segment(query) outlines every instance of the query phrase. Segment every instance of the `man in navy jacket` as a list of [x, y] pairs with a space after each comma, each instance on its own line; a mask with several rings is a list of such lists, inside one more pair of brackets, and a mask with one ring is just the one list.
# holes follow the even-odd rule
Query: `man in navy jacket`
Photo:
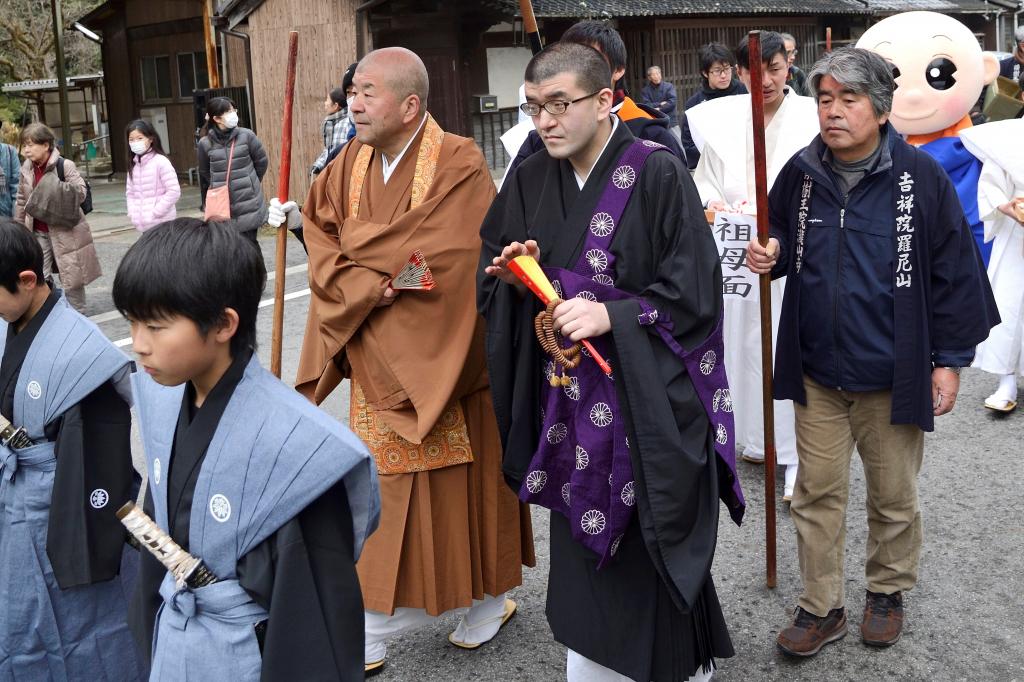
[[789, 655], [810, 656], [847, 633], [843, 565], [850, 458], [855, 445], [862, 458], [868, 491], [867, 596], [860, 634], [868, 645], [888, 646], [898, 641], [903, 625], [903, 592], [915, 585], [923, 533], [915, 483], [923, 459], [923, 434], [933, 429], [935, 417], [952, 410], [959, 387], [959, 369], [970, 364], [975, 348], [999, 319], [979, 253], [950, 179], [930, 156], [905, 143], [888, 122], [895, 86], [890, 65], [878, 55], [861, 49], [841, 48], [822, 58], [810, 73], [818, 104], [821, 133], [780, 172], [770, 195], [771, 239], [766, 250], [753, 241], [748, 248], [748, 265], [756, 272], [788, 277], [778, 334], [774, 398], [795, 400], [799, 469], [791, 511], [797, 534], [803, 588], [793, 624], [778, 635], [778, 647]]

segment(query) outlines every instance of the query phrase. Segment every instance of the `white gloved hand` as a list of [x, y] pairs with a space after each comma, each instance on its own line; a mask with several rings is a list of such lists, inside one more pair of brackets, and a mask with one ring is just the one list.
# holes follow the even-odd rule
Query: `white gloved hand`
[[282, 204], [277, 197], [271, 199], [269, 206], [267, 223], [276, 228], [283, 224], [287, 221], [287, 225], [288, 229], [293, 230], [302, 226], [302, 216], [295, 201], [290, 200]]

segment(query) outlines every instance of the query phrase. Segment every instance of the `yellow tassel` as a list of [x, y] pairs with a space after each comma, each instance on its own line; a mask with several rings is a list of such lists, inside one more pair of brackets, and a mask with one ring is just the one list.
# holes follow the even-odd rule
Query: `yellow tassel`
[[568, 374], [564, 374], [561, 378], [561, 386], [566, 387], [570, 386], [571, 384], [571, 379], [569, 375]]
[[550, 387], [557, 387], [561, 384], [559, 377], [553, 373], [552, 373], [549, 380]]

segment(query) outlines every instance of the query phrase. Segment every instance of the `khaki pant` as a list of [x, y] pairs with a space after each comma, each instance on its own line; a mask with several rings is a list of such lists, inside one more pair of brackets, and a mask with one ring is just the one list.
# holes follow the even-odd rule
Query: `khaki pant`
[[[43, 275], [44, 279], [48, 279], [52, 278], [55, 268], [55, 260], [53, 252], [52, 244], [49, 233], [36, 231], [34, 233], [43, 253]], [[84, 287], [77, 287], [73, 288], [67, 288], [63, 291], [69, 304], [76, 310], [81, 311], [85, 308], [86, 300], [85, 291]]]
[[916, 425], [891, 425], [891, 391], [852, 392], [829, 389], [806, 377], [807, 406], [795, 404], [797, 444], [799, 466], [791, 512], [797, 535], [803, 591], [798, 605], [817, 616], [825, 616], [832, 609], [844, 607], [844, 559], [850, 461], [855, 444], [863, 462], [867, 491], [868, 532], [866, 566], [867, 589], [887, 594], [912, 588], [916, 582], [922, 538], [922, 526], [917, 495], [917, 477], [922, 463], [924, 434]]

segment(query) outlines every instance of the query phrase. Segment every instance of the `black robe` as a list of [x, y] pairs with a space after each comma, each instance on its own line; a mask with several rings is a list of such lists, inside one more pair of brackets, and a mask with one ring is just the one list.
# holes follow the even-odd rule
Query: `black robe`
[[[58, 585], [63, 589], [107, 581], [119, 575], [127, 533], [114, 513], [124, 502], [135, 499], [139, 490], [140, 478], [133, 467], [131, 453], [131, 415], [129, 406], [109, 381], [45, 426], [45, 438], [55, 442], [56, 464], [47, 531], [47, 553]], [[40, 309], [20, 333], [15, 333], [14, 324], [8, 325], [6, 344], [0, 366], [0, 412], [10, 421], [13, 416], [14, 394], [22, 366], [38, 333], [60, 296], [59, 292], [53, 291]], [[99, 488], [108, 491], [110, 503], [96, 510], [89, 502], [89, 493]]]
[[[639, 305], [634, 299], [607, 303], [615, 347], [609, 359], [615, 371], [620, 409], [626, 414], [639, 511], [609, 567], [596, 571], [597, 556], [572, 540], [567, 520], [558, 513], [551, 513], [551, 566], [546, 613], [556, 639], [586, 657], [637, 680], [683, 681], [713, 658], [734, 654], [709, 572], [717, 536], [719, 479], [730, 474], [714, 454], [710, 423], [681, 361], [653, 331], [638, 324]], [[533, 318], [541, 307], [533, 296], [521, 297], [514, 288], [482, 273], [506, 244], [531, 238], [538, 241], [543, 265], [571, 269], [579, 256], [595, 206], [620, 158], [634, 139], [627, 126], [620, 125], [580, 191], [570, 164], [540, 152], [526, 160], [501, 191], [483, 223], [478, 305], [487, 322], [487, 352], [495, 408], [504, 445], [504, 472], [516, 492], [539, 442], [543, 354], [534, 334]], [[674, 322], [676, 339], [685, 348], [694, 348], [712, 332], [722, 312], [721, 275], [717, 252], [692, 180], [677, 158], [658, 151], [648, 158], [610, 246], [616, 258], [616, 287], [641, 296]]]
[[[355, 568], [352, 518], [343, 481], [339, 482], [237, 562], [237, 577], [242, 586], [269, 614], [265, 628], [259, 628], [263, 680], [363, 680], [364, 630], [362, 597]], [[172, 538], [188, 551], [192, 501], [201, 466], [223, 413], [252, 355], [248, 352], [239, 355], [199, 408], [194, 406], [195, 394], [191, 383], [186, 387], [174, 439], [174, 452], [168, 474], [168, 507]], [[149, 660], [156, 614], [161, 602], [159, 587], [167, 570], [150, 554], [144, 552], [137, 589], [131, 604], [130, 623], [145, 660]], [[147, 492], [143, 509], [154, 518], [152, 496]]]

